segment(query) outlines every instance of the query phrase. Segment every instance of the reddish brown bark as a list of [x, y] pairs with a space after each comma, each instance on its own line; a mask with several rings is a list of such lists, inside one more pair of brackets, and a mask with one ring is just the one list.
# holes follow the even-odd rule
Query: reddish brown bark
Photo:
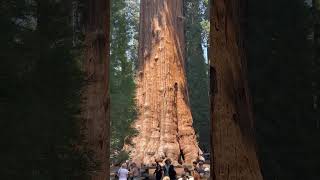
[[83, 117], [85, 121], [85, 134], [87, 146], [93, 153], [93, 160], [99, 164], [99, 168], [91, 172], [91, 180], [106, 180], [109, 175], [109, 148], [110, 144], [109, 137], [110, 122], [109, 113], [109, 34], [109, 0], [90, 0], [87, 4], [88, 11], [87, 14], [87, 22], [85, 42], [86, 47], [85, 52], [85, 58], [83, 67], [84, 69], [86, 80], [86, 85], [83, 92]]
[[200, 152], [197, 143], [194, 130], [192, 126], [192, 118], [189, 103], [184, 63], [184, 33], [183, 0], [141, 0], [139, 52], [139, 70], [137, 80], [137, 93], [136, 95], [139, 114], [134, 126], [139, 132], [138, 136], [133, 139], [134, 147], [129, 148], [133, 160], [139, 163], [150, 164], [157, 158], [161, 159], [170, 158], [174, 161], [177, 162], [181, 153], [183, 154], [186, 163], [190, 163], [198, 158]]
[[212, 171], [213, 178], [217, 180], [224, 180], [228, 179], [237, 180], [260, 180], [262, 178], [256, 152], [254, 136], [254, 127], [253, 118], [246, 76], [246, 63], [244, 38], [245, 30], [245, 13], [246, 1], [226, 0], [212, 0], [211, 22], [210, 43], [210, 85], [212, 132], [212, 159], [214, 163]]

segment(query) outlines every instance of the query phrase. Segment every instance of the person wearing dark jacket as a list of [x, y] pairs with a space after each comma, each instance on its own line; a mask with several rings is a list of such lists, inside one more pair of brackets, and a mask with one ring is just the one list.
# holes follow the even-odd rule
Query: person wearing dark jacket
[[171, 161], [170, 159], [166, 159], [165, 162], [165, 164], [163, 168], [164, 174], [164, 176], [168, 176], [170, 179], [171, 180], [176, 180], [176, 172], [173, 165], [172, 166]]
[[156, 159], [156, 168], [154, 173], [156, 177], [156, 180], [161, 180], [162, 176], [162, 172], [163, 174], [162, 169], [162, 168], [158, 161]]

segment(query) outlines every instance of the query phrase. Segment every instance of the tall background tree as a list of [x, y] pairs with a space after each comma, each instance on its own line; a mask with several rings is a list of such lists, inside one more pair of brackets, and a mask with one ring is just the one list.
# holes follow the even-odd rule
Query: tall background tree
[[204, 51], [207, 47], [208, 19], [208, 1], [202, 0], [186, 0], [184, 5], [185, 23], [186, 52], [186, 68], [190, 101], [190, 105], [193, 119], [194, 123], [194, 127], [198, 137], [200, 147], [204, 151], [208, 152], [210, 148], [210, 131], [209, 108], [209, 90], [208, 86], [209, 82], [208, 71], [209, 67], [205, 58], [206, 55]]
[[138, 50], [137, 51], [138, 43], [137, 37], [139, 17], [139, 0], [119, 0], [112, 2], [111, 11], [111, 52], [110, 81], [111, 111], [111, 155], [113, 163], [116, 163], [127, 158], [126, 154], [122, 150], [124, 144], [126, 139], [134, 134], [135, 132], [131, 126], [136, 114], [135, 103], [135, 83], [134, 81]]

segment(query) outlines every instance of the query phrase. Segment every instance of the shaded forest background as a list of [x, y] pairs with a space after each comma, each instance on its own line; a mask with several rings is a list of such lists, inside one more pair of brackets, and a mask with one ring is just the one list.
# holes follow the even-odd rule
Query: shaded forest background
[[[0, 80], [0, 112], [1, 172], [0, 179], [8, 180], [21, 179], [43, 180], [66, 179], [85, 179], [92, 169], [98, 168], [99, 163], [92, 161], [90, 152], [77, 146], [84, 140], [78, 129], [82, 121], [80, 117], [81, 87], [87, 83], [82, 74], [81, 63], [85, 44], [83, 40], [86, 4], [80, 0], [37, 0], [16, 1], [12, 0], [1, 0], [0, 5]], [[314, 180], [319, 179], [320, 146], [316, 140], [320, 138], [319, 97], [320, 92], [319, 81], [320, 70], [319, 57], [319, 11], [320, 3], [313, 7], [302, 0], [280, 1], [276, 0], [262, 1], [248, 0], [248, 19], [242, 20], [247, 22], [248, 76], [255, 114], [258, 152], [263, 175], [266, 180], [290, 180], [299, 179]], [[139, 7], [138, 0], [118, 0], [111, 3], [111, 58], [110, 81], [112, 133], [111, 142], [112, 160], [125, 158], [125, 153], [121, 153], [122, 146], [126, 137], [136, 133], [129, 127], [136, 115], [134, 100], [135, 85], [134, 80], [137, 60]], [[208, 0], [185, 0], [185, 29], [187, 57], [187, 73], [190, 100], [195, 127], [201, 147], [205, 151], [210, 148], [209, 139], [208, 86], [207, 57], [205, 52], [208, 40]]]
[[[82, 49], [81, 34], [77, 34], [75, 21], [76, 6], [81, 2], [73, 1], [52, 1], [48, 0], [32, 1], [19, 1], [5, 0], [0, 2], [0, 21], [1, 73], [1, 105], [0, 109], [1, 115], [0, 127], [1, 157], [1, 179], [5, 180], [24, 179], [40, 180], [59, 179], [76, 179], [88, 173], [90, 152], [81, 151], [75, 146], [83, 140], [79, 132], [80, 112], [80, 89], [85, 82], [82, 75], [81, 67]], [[79, 37], [79, 42], [75, 41]]]
[[[255, 111], [256, 129], [256, 134], [262, 172], [265, 179], [303, 179], [314, 180], [320, 178], [320, 172], [316, 170], [320, 164], [319, 143], [315, 143], [314, 140], [320, 138], [319, 93], [319, 56], [317, 55], [316, 44], [318, 43], [315, 38], [319, 30], [315, 29], [315, 24], [319, 24], [315, 14], [320, 12], [311, 6], [311, 1], [294, 0], [288, 1], [279, 1], [271, 0], [263, 2], [259, 1], [249, 0], [248, 17], [247, 21], [248, 25], [248, 77], [253, 99], [253, 107]], [[313, 1], [317, 2], [319, 8], [319, 1]]]

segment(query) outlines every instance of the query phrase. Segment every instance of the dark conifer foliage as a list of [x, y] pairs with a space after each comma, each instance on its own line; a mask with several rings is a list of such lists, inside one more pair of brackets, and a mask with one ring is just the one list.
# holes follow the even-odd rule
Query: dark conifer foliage
[[207, 30], [203, 24], [207, 23], [208, 19], [208, 1], [200, 0], [185, 0], [184, 3], [184, 12], [186, 20], [185, 23], [186, 51], [186, 60], [187, 64], [186, 68], [190, 101], [191, 108], [194, 125], [195, 130], [198, 136], [199, 144], [201, 149], [206, 152], [209, 152], [210, 146], [210, 125], [209, 114], [208, 79], [208, 65], [206, 64], [202, 45], [203, 46], [207, 45], [207, 40], [205, 37]]
[[72, 1], [53, 1], [49, 0], [29, 1], [17, 1], [5, 0], [0, 2], [0, 18], [1, 28], [0, 32], [1, 64], [1, 108], [0, 134], [1, 148], [1, 175], [0, 179], [7, 180], [21, 179], [44, 180], [80, 179], [81, 175], [85, 174], [86, 162], [85, 157], [89, 158], [75, 147], [82, 139], [79, 132], [80, 96], [80, 89], [82, 85], [82, 74], [80, 69], [81, 49], [73, 44]]
[[318, 65], [313, 64], [312, 39], [313, 25], [311, 19], [311, 10], [309, 5], [305, 2], [301, 0], [284, 1], [272, 0], [262, 2], [260, 1], [249, 0], [249, 14], [248, 25], [249, 29], [248, 33], [249, 41], [249, 59], [248, 64], [250, 85], [253, 98], [257, 129], [257, 134], [260, 160], [264, 179], [269, 180], [279, 179], [284, 180], [288, 179], [293, 180], [303, 179], [314, 180], [319, 179], [320, 175], [318, 170], [320, 158], [319, 151], [320, 145], [315, 141], [320, 138], [318, 121], [319, 117], [314, 111], [316, 107], [314, 103], [314, 97], [315, 93], [313, 85], [320, 75], [314, 73]]
[[110, 66], [110, 85], [111, 107], [111, 160], [116, 163], [127, 158], [126, 153], [121, 152], [126, 140], [135, 133], [134, 129], [131, 126], [136, 114], [135, 99], [135, 89], [136, 89], [134, 80], [135, 76], [135, 65], [137, 61], [138, 48], [137, 36], [139, 21], [138, 22], [139, 14], [139, 4], [137, 0], [118, 0], [116, 1], [112, 1], [111, 12], [111, 33]]

